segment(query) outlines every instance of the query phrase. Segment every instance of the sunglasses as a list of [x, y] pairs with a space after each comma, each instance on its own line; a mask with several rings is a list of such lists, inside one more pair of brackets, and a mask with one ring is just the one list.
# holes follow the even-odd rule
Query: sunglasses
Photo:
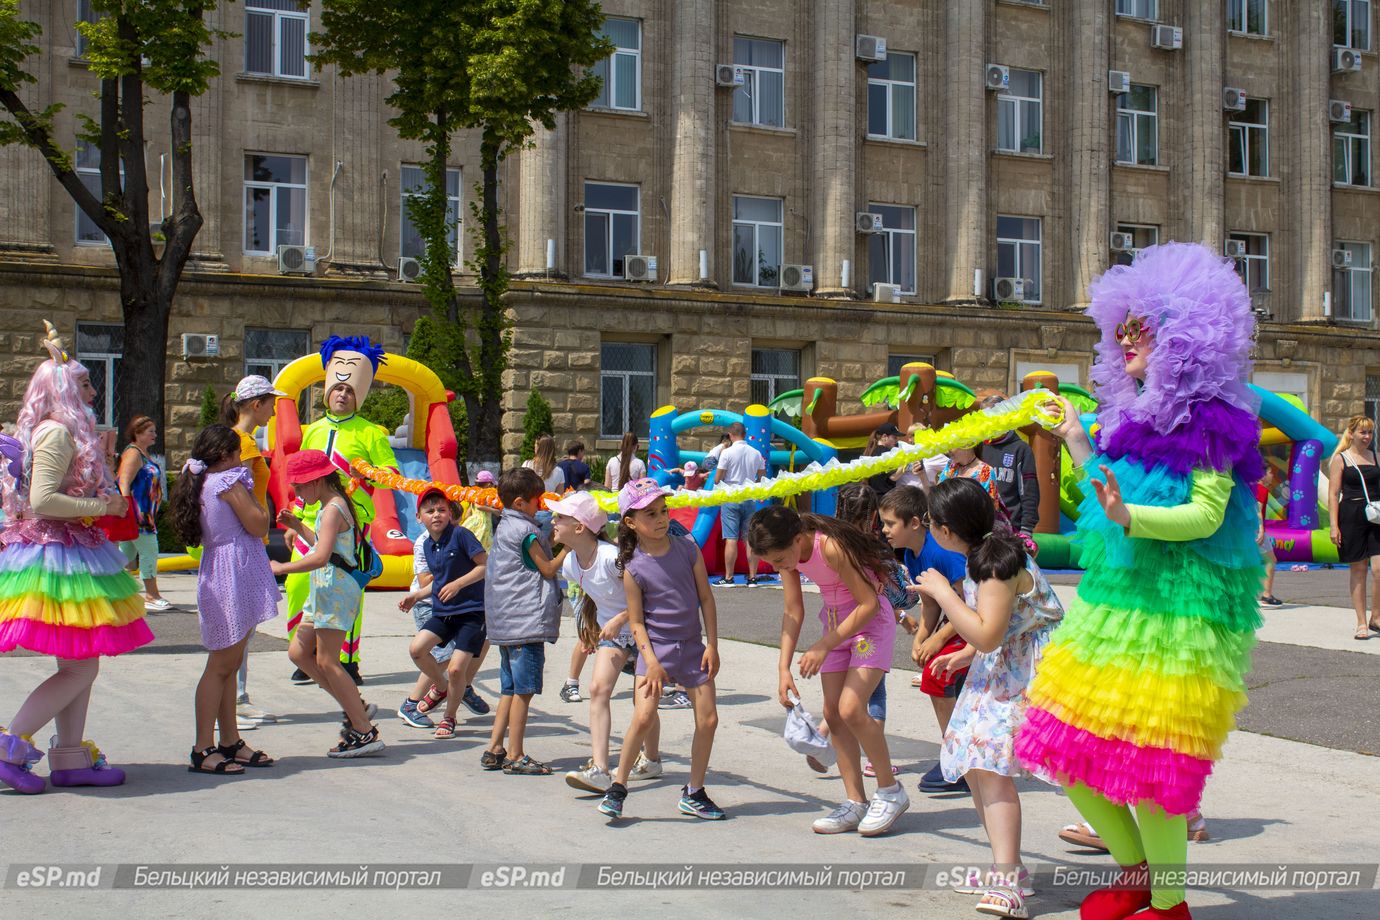
[[1132, 317], [1116, 326], [1114, 331], [1115, 341], [1120, 342], [1128, 342], [1132, 344], [1140, 343], [1151, 332], [1148, 322], [1140, 318]]

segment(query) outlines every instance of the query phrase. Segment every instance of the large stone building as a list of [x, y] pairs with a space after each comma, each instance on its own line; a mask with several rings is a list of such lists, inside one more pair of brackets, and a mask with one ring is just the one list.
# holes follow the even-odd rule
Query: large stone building
[[[918, 356], [977, 386], [1011, 387], [1036, 367], [1086, 384], [1093, 330], [1079, 314], [1090, 280], [1155, 240], [1199, 240], [1236, 257], [1262, 318], [1256, 376], [1264, 386], [1298, 395], [1329, 425], [1380, 405], [1380, 339], [1375, 332], [1371, 271], [1380, 237], [1380, 188], [1372, 181], [1372, 120], [1380, 105], [1380, 61], [1370, 0], [812, 0], [607, 0], [607, 33], [616, 43], [596, 105], [565, 117], [503, 168], [515, 328], [504, 447], [515, 451], [527, 392], [536, 386], [553, 403], [558, 441], [576, 435], [605, 449], [662, 403], [742, 409], [821, 373], [839, 379], [845, 399]], [[418, 250], [403, 207], [422, 151], [392, 134], [384, 78], [345, 78], [304, 61], [316, 15], [290, 0], [247, 0], [215, 12], [222, 75], [194, 106], [196, 184], [206, 220], [174, 311], [169, 380], [170, 425], [184, 444], [205, 385], [224, 389], [246, 371], [270, 372], [332, 332], [364, 331], [398, 348], [425, 305], [417, 287], [397, 281], [401, 261]], [[0, 150], [0, 352], [17, 357], [0, 368], [0, 415], [12, 417], [41, 315], [77, 330], [77, 350], [104, 383], [119, 367], [119, 311], [110, 251], [30, 149]], [[88, 5], [78, 0], [23, 0], [22, 9], [45, 28], [30, 103], [66, 103], [57, 123], [75, 148], [76, 113], [97, 114], [73, 21]], [[479, 171], [473, 138], [458, 143], [450, 189], [465, 217]], [[279, 245], [313, 247], [313, 275], [280, 274]], [[182, 333], [219, 335], [220, 357], [183, 359]], [[148, 170], [159, 176], [167, 141], [151, 131]], [[77, 162], [95, 181], [98, 153], [81, 148]], [[473, 249], [462, 230], [459, 262]]]

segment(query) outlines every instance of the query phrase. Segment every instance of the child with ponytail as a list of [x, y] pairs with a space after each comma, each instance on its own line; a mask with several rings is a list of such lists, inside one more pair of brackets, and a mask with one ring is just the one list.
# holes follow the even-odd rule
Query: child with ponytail
[[944, 480], [932, 488], [929, 499], [929, 531], [941, 548], [965, 555], [967, 572], [960, 598], [947, 576], [931, 568], [917, 578], [921, 592], [937, 604], [968, 646], [935, 659], [934, 670], [952, 673], [968, 666], [967, 676], [944, 735], [940, 763], [946, 782], [966, 777], [979, 818], [988, 835], [995, 861], [991, 872], [957, 887], [958, 892], [981, 894], [978, 912], [1009, 918], [1028, 918], [1029, 877], [1020, 862], [1021, 808], [1013, 778], [1023, 771], [1014, 753], [1014, 736], [1024, 717], [1028, 688], [1054, 624], [1063, 618], [1063, 607], [1018, 535], [997, 521], [990, 495], [976, 480], [958, 477]]
[[[264, 753], [249, 748], [238, 735], [236, 705], [237, 689], [236, 678], [255, 626], [276, 616], [279, 596], [263, 541], [269, 526], [267, 510], [253, 498], [254, 478], [241, 459], [241, 440], [234, 428], [213, 424], [200, 432], [175, 487], [172, 501], [174, 527], [185, 544], [204, 547], [198, 575], [198, 609], [203, 645], [209, 650], [208, 660], [195, 693], [196, 739], [189, 770], [224, 775], [243, 774], [245, 767], [269, 767], [275, 762]], [[221, 744], [215, 745], [215, 727], [219, 724]]]

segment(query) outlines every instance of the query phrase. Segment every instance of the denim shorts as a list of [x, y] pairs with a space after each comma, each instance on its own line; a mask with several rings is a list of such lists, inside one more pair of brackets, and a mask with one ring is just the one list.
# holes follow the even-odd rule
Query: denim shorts
[[720, 508], [720, 520], [721, 532], [723, 539], [730, 540], [740, 539], [756, 509], [755, 501], [748, 500], [743, 502], [723, 504]]
[[500, 647], [500, 692], [502, 696], [523, 695], [538, 695], [542, 692], [545, 657], [545, 644], [540, 642], [521, 645]]
[[887, 694], [885, 681], [886, 677], [885, 672], [870, 697], [867, 704], [869, 716], [876, 721], [885, 721], [887, 714]]
[[610, 640], [600, 639], [596, 648], [611, 648], [626, 651], [632, 651], [635, 647], [635, 639], [630, 636], [620, 636]]
[[[432, 616], [432, 608], [431, 603], [416, 603], [411, 610], [414, 617], [415, 628], [419, 632], [423, 629]], [[450, 641], [436, 645], [432, 650], [432, 655], [437, 662], [443, 665], [449, 661], [455, 649], [454, 641]]]

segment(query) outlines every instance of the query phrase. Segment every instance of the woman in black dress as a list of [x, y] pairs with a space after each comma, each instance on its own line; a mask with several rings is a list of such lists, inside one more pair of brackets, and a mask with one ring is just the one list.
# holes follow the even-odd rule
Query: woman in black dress
[[[1332, 542], [1339, 547], [1339, 560], [1350, 567], [1350, 591], [1357, 622], [1354, 639], [1363, 640], [1380, 631], [1380, 525], [1368, 520], [1365, 513], [1367, 501], [1380, 502], [1380, 460], [1374, 447], [1375, 425], [1367, 416], [1354, 416], [1349, 421], [1329, 465], [1328, 507]], [[1368, 620], [1366, 590], [1367, 568], [1373, 582], [1371, 594], [1373, 606]]]

